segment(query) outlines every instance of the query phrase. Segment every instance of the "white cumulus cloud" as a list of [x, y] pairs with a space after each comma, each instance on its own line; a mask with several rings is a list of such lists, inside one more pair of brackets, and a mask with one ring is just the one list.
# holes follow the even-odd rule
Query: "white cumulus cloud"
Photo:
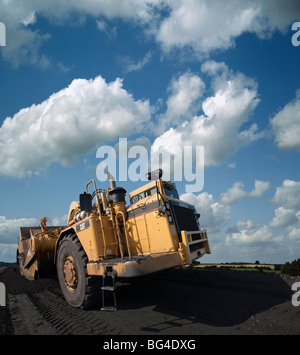
[[157, 41], [161, 44], [164, 50], [168, 51], [174, 48], [182, 48], [187, 47], [191, 48], [198, 53], [208, 53], [216, 49], [226, 49], [233, 46], [236, 38], [246, 32], [250, 32], [255, 34], [261, 38], [269, 38], [275, 30], [284, 31], [291, 22], [295, 20], [300, 11], [300, 6], [298, 0], [288, 0], [284, 2], [280, 0], [267, 0], [263, 1], [255, 0], [248, 1], [232, 0], [228, 1], [218, 0], [213, 1], [205, 0], [179, 0], [173, 1], [169, 0], [168, 3], [170, 10], [170, 15], [162, 20], [158, 27], [156, 34]]
[[251, 197], [260, 197], [264, 196], [265, 192], [269, 190], [271, 186], [270, 182], [265, 181], [255, 180], [255, 182], [254, 189], [248, 194], [250, 198]]
[[291, 240], [299, 242], [300, 240], [300, 226], [296, 227], [291, 227], [291, 226], [287, 228], [288, 234], [288, 236]]
[[273, 133], [275, 137], [275, 142], [280, 150], [293, 150], [300, 151], [300, 90], [297, 90], [295, 99], [289, 103], [279, 112], [270, 121], [272, 128]]
[[73, 164], [79, 156], [90, 152], [102, 143], [115, 139], [121, 135], [128, 135], [139, 131], [141, 124], [149, 120], [151, 116], [151, 108], [148, 101], [135, 100], [123, 87], [121, 79], [117, 79], [113, 82], [107, 83], [100, 75], [92, 80], [78, 79], [74, 80], [68, 87], [52, 95], [42, 103], [21, 110], [11, 118], [7, 117], [0, 128], [0, 151], [1, 176], [22, 177], [38, 172], [53, 162], [59, 162], [66, 166]]
[[244, 186], [242, 182], [237, 182], [230, 188], [225, 192], [220, 195], [219, 200], [222, 203], [227, 205], [231, 205], [236, 202], [242, 199], [249, 197], [263, 197], [266, 192], [266, 191], [270, 189], [270, 183], [268, 182], [256, 180], [255, 183], [254, 189], [252, 191], [248, 192], [244, 190]]
[[276, 191], [274, 196], [271, 200], [271, 202], [275, 204], [282, 205], [285, 209], [300, 210], [300, 181], [297, 181], [289, 180], [288, 179], [283, 181], [282, 185], [276, 188]]
[[17, 244], [19, 239], [20, 233], [20, 227], [32, 226], [36, 226], [40, 223], [34, 218], [16, 218], [8, 219], [4, 216], [0, 216], [0, 244], [10, 244], [15, 243]]
[[275, 211], [275, 215], [268, 225], [271, 227], [286, 227], [285, 234], [288, 238], [295, 241], [300, 240], [300, 182], [291, 180], [284, 180], [281, 186], [277, 187], [274, 196], [271, 200], [271, 203], [275, 204], [280, 205]]
[[241, 231], [236, 233], [232, 233], [231, 235], [226, 237], [226, 244], [230, 246], [231, 245], [241, 245], [245, 244], [247, 245], [251, 244], [264, 243], [271, 242], [273, 239], [273, 234], [269, 226], [265, 225], [255, 225], [251, 223], [250, 224], [249, 226], [245, 226]]
[[240, 200], [247, 197], [248, 194], [247, 193], [243, 188], [244, 187], [243, 183], [239, 182], [237, 182], [230, 188], [229, 188], [227, 192], [221, 194], [219, 198], [219, 201], [222, 203], [227, 205], [231, 205], [239, 200]]
[[[257, 125], [253, 124], [246, 130], [241, 131], [242, 125], [249, 122], [252, 114], [259, 102], [256, 82], [240, 73], [234, 73], [230, 71], [224, 63], [208, 62], [202, 66], [202, 71], [212, 77], [212, 88], [214, 92], [213, 96], [208, 97], [202, 101], [201, 107], [203, 114], [194, 117], [179, 124], [172, 127], [158, 137], [157, 137], [152, 146], [152, 151], [164, 150], [170, 154], [174, 154], [174, 147], [179, 146], [204, 146], [205, 152], [205, 166], [208, 167], [220, 164], [223, 160], [230, 157], [239, 149], [264, 136], [264, 132], [257, 132]], [[195, 102], [192, 98], [190, 102]]]
[[205, 85], [202, 79], [197, 75], [188, 70], [188, 71], [178, 77], [172, 79], [170, 84], [168, 88], [169, 96], [166, 103], [167, 105], [167, 109], [165, 113], [159, 118], [159, 122], [158, 131], [161, 133], [171, 126], [175, 126], [183, 120], [192, 118], [194, 114], [198, 111], [201, 106], [201, 98], [204, 92]]
[[296, 215], [294, 210], [288, 209], [283, 208], [285, 207], [280, 207], [275, 210], [275, 216], [271, 222], [268, 224], [272, 227], [285, 227], [294, 224], [298, 222], [298, 219]]
[[2, 56], [16, 67], [25, 64], [32, 64], [44, 67], [49, 64], [49, 60], [40, 52], [43, 42], [50, 38], [51, 34], [41, 32], [37, 29], [32, 29], [29, 25], [33, 24], [38, 16], [43, 16], [56, 25], [68, 25], [70, 19], [81, 25], [85, 23], [85, 18], [89, 16], [95, 19], [95, 28], [103, 31], [112, 39], [116, 34], [117, 29], [114, 25], [111, 31], [107, 29], [106, 20], [113, 20], [118, 19], [129, 22], [134, 26], [138, 26], [146, 35], [150, 35], [160, 44], [164, 51], [174, 49], [190, 48], [197, 53], [208, 54], [215, 49], [227, 49], [235, 44], [235, 39], [247, 32], [253, 33], [261, 38], [270, 38], [276, 30], [285, 31], [290, 23], [295, 20], [300, 12], [300, 4], [298, 0], [251, 0], [247, 1], [233, 0], [224, 1], [220, 0], [211, 1], [207, 0], [147, 0], [143, 1], [137, 0], [88, 0], [53, 0], [49, 1], [33, 0], [7, 0], [0, 3], [1, 21], [6, 24], [9, 44], [2, 52]]

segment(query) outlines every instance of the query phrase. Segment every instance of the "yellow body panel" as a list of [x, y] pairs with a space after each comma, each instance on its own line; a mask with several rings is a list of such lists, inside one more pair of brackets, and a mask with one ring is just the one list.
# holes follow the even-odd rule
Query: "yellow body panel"
[[[89, 217], [73, 225], [72, 226], [71, 230], [76, 233], [81, 244], [87, 255], [89, 261], [96, 261], [101, 260], [107, 257], [114, 257], [118, 256], [118, 246], [114, 235], [114, 231], [111, 220], [108, 217], [104, 216], [101, 221], [96, 214], [91, 214]], [[103, 235], [102, 230], [104, 231], [105, 239]], [[66, 231], [63, 232], [66, 234]]]
[[104, 250], [103, 241], [101, 244], [101, 233], [99, 219], [98, 221], [94, 215], [82, 221], [81, 221], [76, 225], [74, 226], [75, 230], [80, 242], [86, 253], [90, 261], [94, 261], [99, 260], [100, 255], [103, 255]]
[[[130, 247], [134, 250], [134, 255], [149, 253], [160, 253], [169, 252], [177, 250], [178, 241], [174, 240], [175, 232], [173, 228], [171, 234], [170, 226], [166, 214], [159, 213], [158, 210], [159, 205], [157, 200], [157, 196], [156, 194], [146, 198], [131, 206], [127, 209], [128, 217], [126, 225], [130, 239], [129, 242]], [[151, 186], [153, 184], [149, 184], [145, 187]]]

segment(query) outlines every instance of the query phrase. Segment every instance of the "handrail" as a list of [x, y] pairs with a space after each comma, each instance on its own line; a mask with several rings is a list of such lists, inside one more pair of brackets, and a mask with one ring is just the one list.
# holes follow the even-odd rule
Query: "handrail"
[[120, 234], [120, 230], [117, 219], [116, 215], [115, 214], [116, 224], [115, 222], [118, 239], [118, 242], [121, 255], [122, 260], [124, 257], [124, 252], [123, 248]]
[[126, 227], [126, 222], [125, 217], [123, 211], [118, 211], [116, 215], [117, 217], [119, 213], [120, 214], [122, 215], [124, 228], [126, 240], [128, 255], [129, 253], [129, 258], [132, 259], [129, 243], [127, 230]]
[[104, 230], [100, 205], [99, 197], [97, 193], [97, 189], [96, 185], [95, 180], [91, 180], [87, 183], [86, 188], [86, 193], [88, 193], [88, 185], [93, 182], [94, 184], [94, 190], [96, 198], [97, 211], [98, 211], [101, 228], [102, 236], [103, 236], [104, 250], [104, 254], [106, 258], [107, 246]]

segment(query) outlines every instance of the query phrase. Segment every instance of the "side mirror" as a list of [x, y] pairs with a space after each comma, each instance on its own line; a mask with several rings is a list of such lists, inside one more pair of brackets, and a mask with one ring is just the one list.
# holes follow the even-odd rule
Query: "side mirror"
[[92, 209], [92, 198], [91, 194], [87, 194], [85, 191], [84, 194], [80, 194], [80, 207], [81, 211], [89, 211], [89, 213]]

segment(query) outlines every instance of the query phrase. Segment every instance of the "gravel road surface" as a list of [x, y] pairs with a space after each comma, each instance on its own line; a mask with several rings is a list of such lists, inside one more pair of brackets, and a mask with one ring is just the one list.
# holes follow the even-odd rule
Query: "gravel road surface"
[[79, 335], [83, 334], [120, 335], [194, 335], [234, 334], [300, 335], [300, 307], [293, 306], [291, 299], [294, 291], [290, 291], [292, 284], [300, 281], [300, 277], [294, 278], [289, 276], [255, 272], [245, 272], [225, 270], [174, 269], [163, 272], [151, 277], [133, 282], [118, 282], [117, 293], [118, 310], [114, 312], [105, 312], [100, 310], [100, 306], [85, 310], [73, 308], [64, 300], [56, 276], [29, 282], [20, 276], [16, 266], [0, 267], [0, 282], [5, 283], [7, 300], [5, 307], [0, 307], [0, 335], [10, 334], [21, 335]]

